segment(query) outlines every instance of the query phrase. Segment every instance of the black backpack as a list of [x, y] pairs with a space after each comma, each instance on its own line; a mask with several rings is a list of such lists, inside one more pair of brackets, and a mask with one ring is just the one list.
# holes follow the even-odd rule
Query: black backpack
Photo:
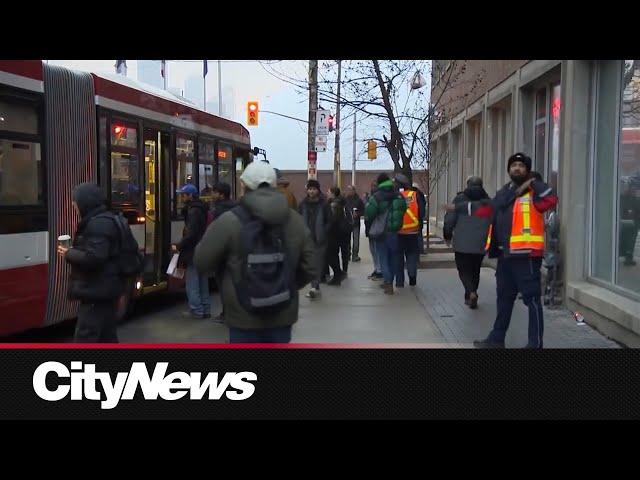
[[244, 309], [249, 312], [256, 314], [265, 314], [276, 313], [286, 308], [290, 304], [296, 293], [294, 272], [287, 250], [282, 226], [271, 226], [254, 216], [243, 205], [239, 205], [230, 210], [238, 217], [242, 224], [241, 233], [241, 248], [242, 254], [241, 277], [239, 282], [234, 284], [237, 298]]
[[107, 217], [113, 220], [118, 230], [120, 239], [118, 253], [115, 257], [119, 270], [121, 276], [126, 278], [135, 276], [139, 274], [143, 271], [144, 263], [144, 254], [140, 252], [138, 243], [133, 235], [128, 222], [121, 212], [106, 212], [97, 216]]

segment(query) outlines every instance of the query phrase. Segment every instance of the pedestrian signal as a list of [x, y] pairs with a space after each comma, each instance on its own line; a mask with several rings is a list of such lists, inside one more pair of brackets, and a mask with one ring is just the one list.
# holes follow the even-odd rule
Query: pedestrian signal
[[247, 124], [250, 126], [258, 126], [258, 120], [259, 106], [258, 102], [254, 101], [247, 102]]
[[377, 146], [376, 141], [372, 140], [370, 140], [369, 139], [367, 148], [368, 154], [368, 160], [372, 160], [377, 158]]

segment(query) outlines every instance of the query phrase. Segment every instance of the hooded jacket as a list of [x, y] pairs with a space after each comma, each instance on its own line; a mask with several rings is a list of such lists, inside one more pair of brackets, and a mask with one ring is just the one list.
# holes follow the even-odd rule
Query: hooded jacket
[[183, 232], [183, 237], [176, 247], [180, 253], [180, 263], [187, 266], [193, 263], [193, 254], [196, 246], [202, 237], [205, 231], [207, 222], [207, 215], [209, 206], [197, 198], [186, 203], [181, 212], [185, 222], [185, 226]]
[[[234, 283], [240, 281], [242, 268], [241, 235], [242, 224], [234, 212], [226, 212], [210, 225], [201, 241], [196, 248], [193, 262], [200, 272], [217, 271], [216, 280], [221, 286], [221, 292], [225, 315], [225, 321], [228, 326], [243, 329], [262, 329], [289, 326], [295, 323], [298, 317], [299, 298], [297, 293], [287, 308], [277, 313], [258, 316], [244, 310], [237, 298]], [[272, 187], [261, 187], [254, 191], [247, 192], [239, 202], [253, 215], [269, 225], [282, 225], [284, 229], [283, 233], [289, 258], [296, 273], [296, 283], [299, 290], [317, 276], [314, 262], [314, 244], [300, 214], [290, 209], [284, 196]]]
[[[490, 216], [481, 217], [479, 216], [459, 215], [455, 212], [449, 212], [445, 215], [443, 233], [445, 240], [449, 241], [453, 240], [452, 244], [454, 251], [462, 253], [479, 254], [484, 254], [489, 227], [491, 220]], [[464, 202], [471, 202], [485, 200], [490, 198], [482, 186], [474, 186], [466, 189], [463, 192], [459, 192], [453, 201], [454, 205]]]
[[365, 208], [365, 220], [371, 224], [376, 217], [383, 214], [388, 210], [390, 210], [387, 220], [387, 232], [398, 232], [402, 226], [404, 214], [407, 209], [407, 203], [403, 196], [393, 188], [393, 182], [389, 180], [379, 184], [378, 189], [369, 199]]
[[97, 216], [108, 211], [105, 202], [104, 194], [96, 184], [85, 183], [77, 186], [73, 192], [73, 198], [77, 205], [81, 215], [81, 220], [78, 225], [75, 233], [72, 247], [68, 251], [65, 257], [66, 261], [71, 265], [71, 283], [69, 293], [71, 299], [87, 302], [105, 301], [117, 298], [124, 292], [125, 283], [121, 277], [115, 259], [119, 252], [120, 235], [114, 221], [108, 216]]
[[329, 231], [329, 235], [335, 240], [340, 237], [351, 234], [353, 223], [353, 219], [348, 211], [346, 207], [346, 202], [344, 197], [341, 195], [329, 200], [330, 212]]
[[232, 209], [237, 205], [236, 201], [229, 199], [220, 200], [215, 203], [213, 209], [213, 221], [219, 217], [226, 212]]

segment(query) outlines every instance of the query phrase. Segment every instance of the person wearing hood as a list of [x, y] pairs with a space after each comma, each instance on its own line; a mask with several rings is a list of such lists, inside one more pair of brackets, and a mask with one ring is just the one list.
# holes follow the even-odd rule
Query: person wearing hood
[[[485, 253], [486, 242], [491, 222], [490, 212], [485, 216], [479, 216], [457, 215], [454, 210], [446, 214], [444, 220], [443, 236], [447, 243], [452, 243], [455, 254], [456, 267], [465, 292], [464, 297], [465, 304], [472, 309], [477, 308], [478, 298], [478, 290], [481, 266]], [[457, 194], [452, 203], [456, 205], [462, 202], [472, 202], [490, 199], [483, 187], [482, 179], [476, 176], [472, 176], [467, 179], [467, 188]]]
[[[327, 262], [333, 271], [333, 277], [327, 284], [339, 286], [347, 273], [350, 254], [350, 239], [352, 228], [352, 219], [346, 210], [346, 202], [339, 187], [335, 186], [330, 188], [328, 193], [330, 212], [328, 239]], [[340, 263], [340, 256], [342, 260], [342, 267]]]
[[382, 222], [386, 219], [382, 228], [383, 232], [376, 238], [376, 251], [379, 256], [384, 282], [382, 286], [385, 294], [394, 295], [393, 280], [398, 274], [397, 270], [398, 242], [398, 232], [403, 224], [403, 218], [407, 209], [407, 204], [403, 196], [395, 189], [392, 180], [384, 172], [377, 177], [378, 189], [371, 197], [365, 207], [365, 219], [371, 222], [368, 235], [372, 235], [372, 230], [376, 224], [376, 220]]
[[183, 237], [180, 242], [172, 246], [172, 253], [180, 253], [179, 264], [186, 268], [186, 290], [189, 307], [189, 311], [182, 312], [184, 317], [211, 318], [211, 298], [208, 275], [198, 272], [193, 263], [193, 257], [196, 246], [204, 234], [207, 224], [209, 206], [199, 199], [198, 190], [193, 184], [187, 182], [178, 192], [182, 197], [184, 205], [181, 211], [185, 224], [183, 231]]
[[277, 181], [277, 190], [284, 194], [287, 199], [288, 207], [297, 211], [298, 207], [297, 201], [294, 195], [289, 188], [290, 183], [283, 175], [279, 169], [273, 169], [276, 171]]
[[218, 182], [212, 189], [212, 198], [214, 202], [213, 211], [213, 220], [217, 219], [219, 216], [235, 207], [238, 204], [230, 198], [231, 194], [231, 186], [225, 182]]
[[101, 215], [108, 211], [104, 194], [97, 184], [84, 183], [75, 187], [72, 194], [74, 208], [81, 218], [76, 230], [71, 248], [58, 246], [57, 252], [71, 265], [71, 281], [68, 298], [80, 301], [74, 337], [74, 341], [91, 343], [104, 342], [118, 343], [116, 314], [117, 300], [124, 292], [126, 284], [120, 275], [118, 266], [115, 261], [119, 250], [120, 233], [115, 223], [108, 215]]
[[347, 210], [351, 215], [353, 220], [352, 237], [353, 237], [352, 244], [352, 251], [351, 262], [360, 262], [361, 260], [359, 256], [359, 246], [361, 223], [361, 218], [364, 212], [364, 203], [358, 194], [354, 185], [349, 185], [347, 188], [347, 194], [345, 198]]
[[241, 232], [244, 225], [233, 211], [226, 212], [210, 225], [195, 251], [194, 262], [197, 269], [202, 272], [211, 271], [217, 272], [217, 280], [221, 286], [221, 293], [226, 323], [229, 328], [231, 343], [262, 342], [288, 343], [291, 339], [291, 328], [298, 318], [299, 302], [298, 289], [302, 288], [317, 276], [314, 246], [311, 235], [299, 213], [290, 209], [284, 196], [276, 190], [276, 175], [274, 169], [264, 162], [253, 162], [247, 166], [240, 179], [244, 193], [239, 202], [252, 216], [271, 226], [279, 226], [283, 229], [282, 236], [286, 239], [285, 246], [292, 270], [295, 274], [296, 291], [291, 301], [283, 310], [273, 313], [254, 314], [244, 309], [238, 297], [234, 282], [241, 278], [243, 266], [243, 250]]
[[310, 231], [312, 240], [314, 245], [316, 266], [316, 277], [311, 282], [311, 288], [305, 297], [313, 299], [320, 295], [320, 284], [325, 272], [328, 237], [330, 217], [330, 208], [320, 189], [320, 185], [317, 180], [311, 179], [307, 183], [307, 195], [300, 203], [298, 207], [298, 211], [302, 217], [306, 226]]

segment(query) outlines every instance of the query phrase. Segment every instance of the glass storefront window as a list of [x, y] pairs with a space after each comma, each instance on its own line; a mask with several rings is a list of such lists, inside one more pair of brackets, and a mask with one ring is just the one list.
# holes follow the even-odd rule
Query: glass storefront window
[[561, 102], [561, 88], [559, 83], [551, 87], [550, 137], [548, 182], [558, 195], [558, 183], [559, 161], [560, 150], [559, 146], [560, 140], [560, 124]]
[[614, 177], [617, 134], [617, 115], [619, 99], [619, 61], [604, 61], [599, 63], [598, 74], [596, 110], [595, 141], [595, 155], [593, 173], [593, 187], [592, 204], [593, 218], [591, 272], [594, 277], [609, 283], [613, 283], [613, 266], [612, 262], [614, 245], [613, 238], [615, 220], [614, 207]]
[[622, 85], [618, 164], [618, 229], [619, 235], [617, 256], [618, 260], [616, 280], [617, 284], [636, 293], [640, 293], [640, 243], [638, 239], [638, 232], [640, 228], [640, 60], [625, 60], [622, 75]]

